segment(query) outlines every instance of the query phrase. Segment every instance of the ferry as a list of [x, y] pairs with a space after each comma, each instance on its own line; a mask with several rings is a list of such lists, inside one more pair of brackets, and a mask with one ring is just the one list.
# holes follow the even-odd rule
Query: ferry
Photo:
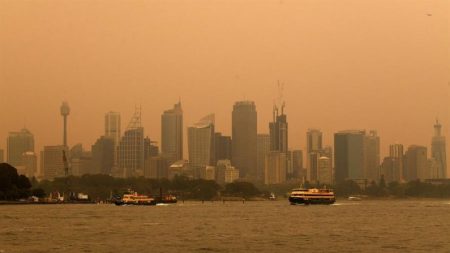
[[155, 199], [146, 195], [141, 195], [135, 192], [131, 192], [133, 193], [124, 194], [122, 198], [120, 199], [115, 200], [115, 204], [119, 206], [122, 205], [156, 205], [157, 203]]
[[335, 196], [333, 190], [329, 189], [321, 189], [313, 188], [311, 189], [293, 189], [289, 197], [289, 201], [292, 205], [299, 204], [303, 204], [307, 205], [312, 204], [332, 204], [336, 201]]

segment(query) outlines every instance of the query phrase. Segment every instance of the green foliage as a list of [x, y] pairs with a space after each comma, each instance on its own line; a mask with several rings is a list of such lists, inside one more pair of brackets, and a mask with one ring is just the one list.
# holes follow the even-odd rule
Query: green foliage
[[363, 192], [362, 191], [359, 185], [354, 181], [350, 180], [346, 180], [335, 185], [335, 191], [336, 195], [341, 196], [347, 196], [360, 194]]
[[18, 175], [16, 168], [15, 168], [9, 164], [5, 163], [0, 163], [0, 199], [7, 200], [14, 200], [22, 198], [27, 198], [30, 194], [31, 183], [26, 176], [22, 175]]
[[224, 195], [235, 196], [241, 196], [245, 198], [254, 197], [260, 195], [261, 193], [252, 183], [246, 182], [234, 182], [225, 185], [225, 189], [223, 192]]
[[89, 195], [92, 200], [107, 200], [113, 195], [121, 195], [129, 189], [140, 193], [154, 196], [158, 196], [161, 190], [165, 193], [169, 193], [174, 194], [183, 199], [188, 199], [209, 200], [215, 197], [220, 189], [219, 185], [213, 181], [203, 180], [192, 180], [182, 176], [176, 176], [173, 180], [163, 179], [150, 179], [142, 177], [132, 178], [116, 178], [106, 175], [84, 175], [80, 177], [71, 176], [63, 178], [56, 178], [52, 181], [43, 180], [35, 186], [41, 188], [46, 192], [51, 192], [55, 191], [64, 192], [81, 192]]

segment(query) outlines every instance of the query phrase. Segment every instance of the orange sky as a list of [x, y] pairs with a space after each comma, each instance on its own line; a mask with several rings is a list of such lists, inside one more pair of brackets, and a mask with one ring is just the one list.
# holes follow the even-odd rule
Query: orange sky
[[338, 130], [363, 128], [379, 130], [384, 156], [390, 143], [430, 145], [435, 116], [439, 115], [448, 137], [449, 115], [449, 84], [450, 60], [449, 21], [450, 5], [448, 0], [234, 0], [74, 1], [40, 1], [0, 0], [0, 148], [5, 148], [7, 133], [27, 126], [35, 135], [37, 147], [62, 143], [62, 120], [59, 115], [59, 106], [63, 100], [68, 100], [72, 110], [69, 120], [69, 145], [81, 142], [88, 148], [103, 132], [103, 115], [110, 110], [121, 112], [124, 129], [137, 103], [141, 104], [146, 135], [160, 141], [160, 113], [182, 98], [186, 127], [207, 114], [215, 111], [218, 130], [230, 135], [232, 104], [245, 98], [256, 101], [260, 132], [267, 132], [278, 80], [285, 82], [285, 96], [289, 127], [290, 148], [304, 148], [306, 128], [317, 127], [323, 130], [326, 144], [332, 145], [332, 134]]

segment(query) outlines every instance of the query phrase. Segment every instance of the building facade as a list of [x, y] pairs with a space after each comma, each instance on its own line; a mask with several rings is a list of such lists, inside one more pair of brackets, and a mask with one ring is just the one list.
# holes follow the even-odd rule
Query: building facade
[[34, 136], [29, 130], [25, 128], [17, 132], [9, 132], [7, 139], [7, 162], [14, 167], [19, 166], [23, 166], [23, 154], [26, 152], [34, 152]]
[[257, 162], [257, 112], [255, 103], [251, 101], [241, 101], [235, 103], [233, 107], [232, 118], [232, 163], [239, 171], [240, 177], [250, 180], [256, 180]]
[[214, 128], [215, 122], [214, 117], [214, 113], [203, 118], [197, 123], [193, 126], [188, 128], [188, 147], [189, 159], [190, 165], [195, 174], [196, 178], [200, 178], [202, 169], [203, 169], [207, 166], [215, 166], [215, 157]]
[[162, 156], [167, 159], [168, 163], [173, 163], [180, 160], [183, 160], [183, 113], [181, 105], [181, 102], [177, 102], [172, 109], [164, 111], [161, 117], [161, 148]]

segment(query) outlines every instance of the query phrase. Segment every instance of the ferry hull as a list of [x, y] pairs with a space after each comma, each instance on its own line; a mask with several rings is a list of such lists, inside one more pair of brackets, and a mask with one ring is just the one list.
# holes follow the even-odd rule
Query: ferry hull
[[127, 202], [121, 201], [117, 201], [116, 200], [115, 205], [119, 206], [126, 205], [135, 205], [152, 206], [157, 204], [157, 202], [156, 201], [146, 202]]
[[308, 199], [300, 197], [291, 197], [293, 196], [289, 197], [289, 201], [292, 205], [299, 204], [303, 204], [307, 205], [312, 204], [320, 204], [327, 205], [335, 203], [335, 198], [308, 198]]

